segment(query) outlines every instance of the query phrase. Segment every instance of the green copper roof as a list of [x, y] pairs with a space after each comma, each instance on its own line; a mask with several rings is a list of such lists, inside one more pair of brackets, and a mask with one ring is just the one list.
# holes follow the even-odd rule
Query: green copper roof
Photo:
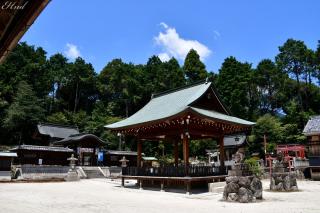
[[224, 114], [209, 110], [200, 109], [195, 107], [192, 107], [192, 103], [198, 99], [212, 87], [211, 82], [203, 82], [196, 84], [159, 94], [154, 96], [144, 107], [134, 114], [128, 118], [118, 122], [105, 126], [106, 128], [111, 129], [118, 129], [125, 128], [139, 124], [160, 120], [176, 115], [187, 110], [192, 110], [198, 113], [208, 117], [216, 119], [244, 125], [253, 125], [254, 123], [241, 119]]
[[225, 121], [236, 124], [245, 125], [253, 125], [256, 123], [242, 119], [232, 116], [231, 116], [224, 114], [211, 110], [207, 110], [194, 107], [189, 107], [193, 110], [198, 113], [202, 115], [210, 118], [214, 118], [218, 120]]

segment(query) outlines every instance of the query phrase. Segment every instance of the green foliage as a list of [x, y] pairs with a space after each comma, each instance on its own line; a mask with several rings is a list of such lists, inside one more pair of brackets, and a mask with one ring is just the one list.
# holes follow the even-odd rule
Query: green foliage
[[36, 96], [32, 89], [32, 87], [22, 80], [18, 85], [17, 93], [12, 103], [6, 112], [6, 115], [3, 121], [3, 126], [11, 130], [16, 131], [20, 133], [20, 140], [24, 142], [32, 135], [28, 135], [32, 130], [36, 124], [44, 118], [44, 110], [41, 106], [41, 102], [39, 100]]
[[172, 165], [174, 162], [174, 158], [173, 160], [172, 156], [171, 156], [163, 155], [165, 156], [161, 156], [157, 157], [159, 164], [163, 166], [168, 165]]
[[63, 112], [57, 112], [52, 114], [47, 117], [47, 122], [57, 124], [61, 124], [66, 125], [70, 124], [70, 122], [67, 118]]
[[197, 50], [191, 49], [187, 55], [184, 62], [183, 69], [187, 78], [188, 83], [190, 83], [197, 82], [197, 81], [205, 79], [208, 75], [206, 69], [205, 70], [205, 65], [201, 62], [200, 57], [196, 51]]
[[259, 177], [261, 176], [263, 171], [262, 170], [259, 164], [256, 159], [252, 158], [248, 159], [246, 159], [244, 163], [248, 165], [249, 166], [249, 170], [255, 175]]
[[258, 119], [252, 131], [252, 135], [249, 141], [248, 152], [253, 153], [258, 152], [262, 157], [264, 154], [264, 136], [266, 136], [267, 141], [268, 145], [269, 143], [273, 144], [277, 144], [281, 143], [282, 138], [281, 133], [281, 122], [276, 117], [269, 115], [271, 114], [266, 114]]
[[254, 116], [254, 112], [257, 107], [256, 86], [254, 85], [253, 72], [250, 64], [246, 63], [242, 63], [238, 61], [234, 57], [230, 57], [225, 59], [220, 70], [216, 81], [216, 85], [221, 96], [224, 102], [229, 108], [234, 115], [243, 118], [248, 119], [252, 119]]
[[210, 149], [212, 150], [217, 148], [217, 142], [215, 140], [211, 139], [204, 139], [200, 140], [191, 140], [190, 143], [190, 156], [206, 156], [206, 152], [205, 151], [206, 149]]
[[266, 149], [267, 153], [275, 153], [276, 149], [276, 143], [268, 143]]
[[281, 122], [276, 117], [269, 115], [271, 114], [266, 114], [258, 119], [253, 129], [253, 133], [255, 137], [256, 140], [259, 141], [263, 142], [264, 135], [268, 136], [267, 137], [268, 142], [273, 143], [280, 143], [281, 141]]
[[[190, 50], [181, 68], [177, 59], [171, 58], [168, 62], [163, 62], [156, 56], [151, 56], [145, 64], [137, 64], [127, 63], [118, 58], [109, 62], [100, 73], [96, 73], [91, 64], [79, 57], [72, 63], [61, 54], [55, 54], [47, 58], [46, 52], [40, 47], [36, 47], [23, 43], [18, 44], [4, 63], [0, 65], [0, 115], [2, 119], [0, 125], [0, 139], [9, 144], [17, 144], [21, 137], [21, 142], [32, 143], [31, 137], [35, 123], [41, 121], [79, 126], [80, 131], [94, 134], [109, 142], [108, 148], [117, 149], [119, 140], [117, 136], [104, 129], [104, 125], [115, 122], [136, 112], [150, 100], [152, 94], [182, 86], [208, 77], [212, 77], [219, 93], [225, 104], [229, 108], [233, 115], [258, 122], [249, 139], [249, 151], [263, 153], [263, 134], [267, 135], [268, 151], [274, 150], [275, 145], [282, 143], [303, 143], [307, 140], [301, 133], [304, 126], [310, 115], [320, 114], [320, 94], [320, 41], [316, 50], [309, 49], [302, 41], [288, 39], [279, 49], [279, 53], [275, 59], [275, 63], [269, 59], [262, 60], [255, 69], [250, 63], [238, 61], [234, 56], [226, 58], [218, 73], [207, 73], [205, 66], [195, 50]], [[151, 143], [144, 143], [143, 150], [147, 155], [165, 156], [172, 157], [172, 143]], [[213, 140], [207, 140], [197, 141], [190, 141], [190, 156], [204, 156], [204, 149], [216, 148]], [[136, 140], [131, 137], [125, 137], [126, 143], [126, 149], [136, 149]], [[16, 93], [20, 81], [26, 82], [29, 86], [25, 85], [26, 89], [20, 89]], [[285, 114], [281, 119], [276, 117], [280, 111]]]
[[264, 146], [263, 141], [264, 143], [264, 135], [266, 136], [267, 146], [267, 153], [274, 152], [277, 144], [302, 144], [306, 142], [306, 136], [302, 135], [302, 131], [298, 127], [298, 123], [287, 123], [283, 124], [279, 119], [269, 114], [266, 114], [258, 119], [253, 129], [252, 133], [251, 140], [249, 140], [249, 150], [251, 153], [255, 152], [259, 152], [262, 157], [264, 154], [264, 149], [263, 151]]
[[284, 81], [286, 76], [278, 68], [275, 63], [268, 59], [263, 59], [258, 65], [256, 69], [254, 74], [254, 78], [257, 84], [258, 88], [259, 104], [260, 114], [270, 113], [274, 115], [276, 110], [281, 104], [283, 102], [284, 96], [282, 92], [283, 84], [284, 86]]
[[[291, 39], [288, 39], [284, 44], [284, 45], [279, 47], [280, 52], [276, 57], [276, 62], [278, 66], [282, 71], [295, 78], [296, 82], [296, 86], [295, 90], [297, 94], [296, 98], [298, 105], [298, 109], [304, 111], [309, 111], [309, 104], [311, 100], [308, 95], [303, 98], [304, 93], [310, 93], [309, 88], [312, 83], [312, 76], [316, 76], [316, 56], [314, 51], [307, 48], [303, 41]], [[304, 79], [306, 84], [304, 85], [301, 84], [302, 79]]]

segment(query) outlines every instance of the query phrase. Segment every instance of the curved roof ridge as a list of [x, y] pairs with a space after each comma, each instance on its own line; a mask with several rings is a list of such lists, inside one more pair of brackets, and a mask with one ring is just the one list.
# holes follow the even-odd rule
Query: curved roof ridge
[[60, 127], [74, 129], [78, 129], [78, 128], [77, 126], [62, 124], [55, 123], [51, 123], [43, 122], [45, 123], [40, 123], [37, 125], [43, 126], [47, 126]]
[[212, 83], [206, 79], [205, 80], [201, 80], [194, 83], [189, 84], [185, 85], [175, 88], [171, 89], [161, 92], [152, 94], [152, 98], [156, 98], [162, 96], [182, 90], [192, 87], [200, 85], [204, 83]]
[[189, 104], [190, 104], [197, 99], [202, 95], [210, 88], [211, 82], [207, 81], [202, 81], [197, 83], [183, 89], [179, 89], [174, 92], [163, 94], [157, 97], [152, 99], [143, 107], [138, 111], [129, 117], [125, 119], [115, 123], [104, 126], [107, 128], [116, 128], [126, 126], [131, 126], [140, 123], [148, 123], [146, 122], [161, 120], [170, 117], [183, 111], [187, 108]]

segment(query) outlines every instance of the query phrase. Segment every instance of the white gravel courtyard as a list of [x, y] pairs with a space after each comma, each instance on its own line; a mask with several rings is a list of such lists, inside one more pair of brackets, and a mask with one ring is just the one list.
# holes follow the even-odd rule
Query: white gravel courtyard
[[[104, 179], [90, 179], [77, 182], [24, 183], [0, 183], [0, 213], [33, 213], [66, 212], [70, 213], [91, 212], [101, 212], [105, 213], [114, 212], [133, 213], [137, 212], [142, 213], [156, 213], [160, 212], [171, 213], [204, 212], [217, 213], [241, 213], [239, 212], [248, 213], [281, 213], [305, 213], [309, 212], [316, 213], [320, 213], [320, 182], [308, 181], [297, 181], [300, 191], [287, 193], [281, 192], [271, 192], [264, 190], [263, 195], [264, 199], [255, 203], [234, 203], [221, 201], [222, 193], [206, 193], [187, 195], [183, 193], [161, 192], [158, 190], [141, 190], [134, 188], [120, 188], [120, 182], [114, 182]], [[268, 188], [268, 182], [263, 180], [264, 189]]]

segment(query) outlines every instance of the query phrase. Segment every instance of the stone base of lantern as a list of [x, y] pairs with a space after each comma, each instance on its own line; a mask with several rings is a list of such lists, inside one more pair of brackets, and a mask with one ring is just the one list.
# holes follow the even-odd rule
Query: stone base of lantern
[[275, 191], [298, 191], [297, 180], [297, 176], [295, 173], [283, 172], [279, 172], [275, 173], [272, 173], [270, 180], [270, 190]]
[[223, 199], [227, 201], [231, 201], [244, 203], [253, 202], [257, 199], [262, 199], [262, 184], [261, 180], [257, 177], [253, 176], [230, 176], [226, 178], [226, 185], [224, 189], [223, 195]]
[[67, 176], [64, 178], [64, 180], [69, 182], [74, 181], [78, 181], [80, 180], [80, 176], [79, 178], [77, 171], [76, 173], [76, 170], [74, 170], [70, 169], [68, 172]]

